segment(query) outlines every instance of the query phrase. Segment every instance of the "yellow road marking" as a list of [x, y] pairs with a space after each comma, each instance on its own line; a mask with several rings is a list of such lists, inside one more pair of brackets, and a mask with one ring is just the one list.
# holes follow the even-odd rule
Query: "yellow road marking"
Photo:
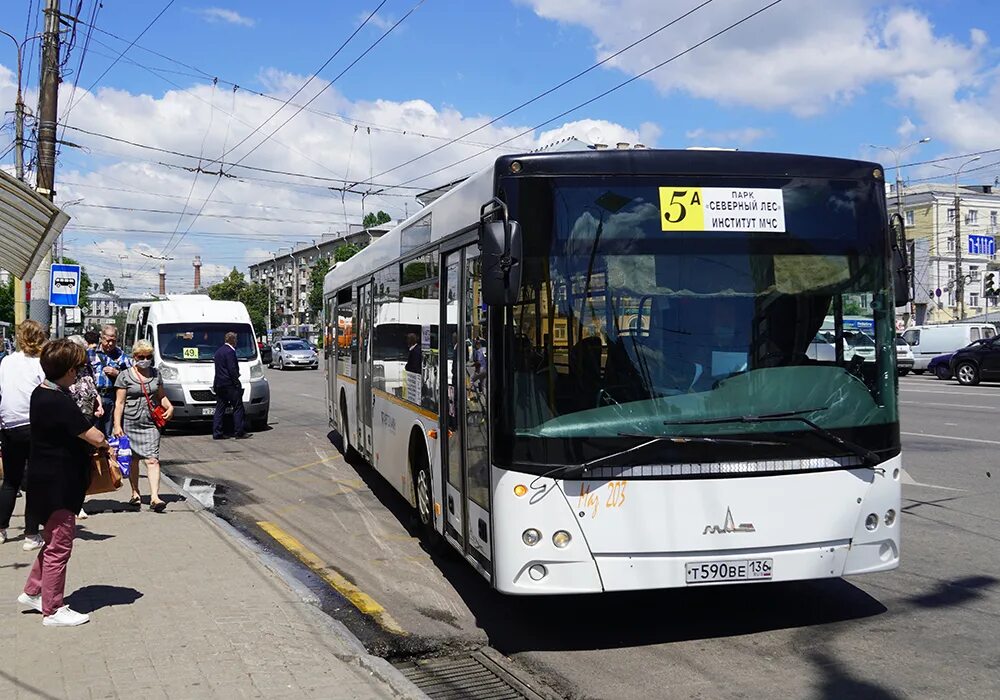
[[326, 463], [334, 459], [340, 455], [335, 455], [316, 461], [282, 471], [270, 474], [266, 479], [271, 479], [280, 476], [307, 469], [318, 465]]
[[380, 604], [322, 561], [317, 555], [309, 550], [297, 539], [273, 523], [259, 520], [256, 524], [335, 589], [362, 613], [371, 617], [386, 630], [401, 635], [407, 635], [406, 631], [390, 616]]

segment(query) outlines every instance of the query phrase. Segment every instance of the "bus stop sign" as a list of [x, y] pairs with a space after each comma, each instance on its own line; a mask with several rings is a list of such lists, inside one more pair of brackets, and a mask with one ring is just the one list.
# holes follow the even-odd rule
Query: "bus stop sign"
[[52, 263], [50, 277], [49, 302], [50, 306], [74, 307], [79, 305], [81, 269], [79, 265]]

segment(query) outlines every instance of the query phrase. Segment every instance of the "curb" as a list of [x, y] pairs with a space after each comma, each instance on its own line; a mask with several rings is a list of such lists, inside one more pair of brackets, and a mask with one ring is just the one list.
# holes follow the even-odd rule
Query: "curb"
[[[277, 576], [302, 602], [318, 608], [320, 602], [316, 595], [297, 579], [290, 564], [276, 556], [267, 552], [256, 542], [229, 523], [217, 516], [201, 502], [192, 496], [177, 483], [161, 471], [161, 482], [183, 498], [190, 508], [223, 535], [237, 542], [252, 554], [260, 564]], [[321, 618], [327, 629], [350, 649], [353, 654], [337, 657], [346, 663], [355, 664], [386, 685], [396, 697], [406, 700], [428, 700], [428, 696], [385, 659], [368, 653], [361, 641], [342, 623], [321, 612]]]

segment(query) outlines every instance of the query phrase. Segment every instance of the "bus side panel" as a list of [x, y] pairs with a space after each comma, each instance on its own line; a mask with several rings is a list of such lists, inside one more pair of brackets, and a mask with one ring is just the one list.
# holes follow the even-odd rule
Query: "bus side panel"
[[411, 435], [419, 431], [421, 447], [428, 456], [432, 480], [432, 491], [436, 504], [440, 486], [440, 457], [427, 436], [429, 430], [437, 430], [437, 420], [412, 408], [404, 401], [395, 397], [390, 398], [384, 391], [376, 391], [373, 412], [373, 466], [412, 506], [416, 506], [409, 451]]

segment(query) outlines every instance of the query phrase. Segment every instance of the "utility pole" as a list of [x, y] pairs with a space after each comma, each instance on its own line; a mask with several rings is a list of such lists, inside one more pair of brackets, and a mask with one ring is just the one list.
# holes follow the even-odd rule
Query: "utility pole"
[[[37, 172], [36, 191], [54, 202], [55, 193], [54, 182], [56, 135], [56, 126], [58, 115], [59, 55], [59, 29], [60, 5], [59, 0], [46, 0], [44, 12], [45, 18], [41, 53], [37, 137]], [[51, 252], [43, 262], [32, 285], [35, 297], [32, 301], [32, 317], [45, 325], [50, 324], [51, 308], [48, 303], [49, 279], [53, 257]], [[57, 336], [61, 331], [58, 320], [61, 315], [57, 313]]]
[[955, 287], [958, 298], [958, 320], [962, 321], [965, 317], [965, 300], [964, 296], [965, 282], [962, 266], [962, 251], [961, 220], [959, 186], [959, 179], [961, 172], [965, 167], [973, 162], [980, 160], [981, 156], [975, 156], [962, 164], [955, 173], [954, 196], [955, 226], [955, 252], [956, 270]]

